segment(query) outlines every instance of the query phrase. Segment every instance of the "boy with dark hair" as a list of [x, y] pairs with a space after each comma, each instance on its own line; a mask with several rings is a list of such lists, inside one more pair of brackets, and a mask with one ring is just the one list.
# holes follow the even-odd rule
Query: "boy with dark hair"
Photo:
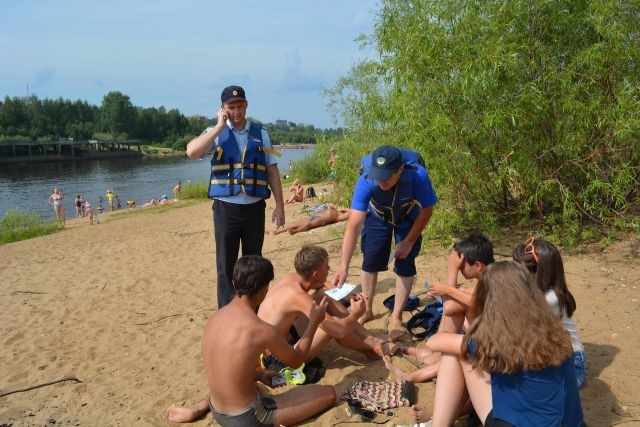
[[256, 312], [268, 293], [269, 283], [274, 278], [273, 267], [269, 260], [253, 255], [239, 258], [235, 265], [233, 275], [233, 286], [235, 295], [231, 302], [211, 315], [204, 331], [202, 346], [202, 353], [209, 386], [209, 396], [193, 408], [170, 407], [166, 411], [167, 418], [173, 422], [189, 422], [201, 417], [210, 409], [215, 421], [224, 426], [267, 426], [296, 424], [313, 416], [333, 405], [336, 399], [334, 387], [325, 385], [314, 385], [302, 386], [272, 397], [261, 396], [256, 382], [260, 381], [271, 388], [273, 378], [279, 374], [275, 371], [255, 370], [261, 353], [267, 349], [287, 366], [298, 367], [308, 358], [315, 332], [324, 317], [327, 307], [326, 299], [310, 304], [308, 325], [295, 347], [291, 347], [279, 329], [258, 318]]
[[[484, 274], [488, 265], [494, 263], [493, 245], [490, 239], [480, 231], [474, 231], [454, 244], [453, 249], [448, 258], [448, 274], [447, 283], [435, 282], [430, 284], [430, 294], [443, 296], [444, 311], [438, 332], [448, 332], [459, 333], [464, 323], [467, 310], [471, 307], [475, 288], [462, 288], [458, 282], [458, 273], [462, 273], [465, 279], [474, 279], [479, 280]], [[425, 347], [399, 347], [396, 352], [417, 357], [425, 366], [412, 372], [405, 372], [394, 366], [388, 356], [383, 357], [385, 364], [393, 376], [399, 379], [417, 382], [427, 381], [437, 376], [439, 368], [440, 353], [431, 351]], [[413, 411], [423, 411], [414, 407]]]

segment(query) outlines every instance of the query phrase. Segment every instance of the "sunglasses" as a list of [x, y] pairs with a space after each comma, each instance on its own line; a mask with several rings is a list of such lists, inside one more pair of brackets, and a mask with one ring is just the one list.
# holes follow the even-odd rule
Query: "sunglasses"
[[524, 244], [524, 250], [525, 254], [531, 254], [534, 259], [536, 263], [537, 264], [539, 260], [538, 256], [535, 251], [534, 240], [535, 242], [535, 237], [531, 237], [531, 238], [527, 240]]

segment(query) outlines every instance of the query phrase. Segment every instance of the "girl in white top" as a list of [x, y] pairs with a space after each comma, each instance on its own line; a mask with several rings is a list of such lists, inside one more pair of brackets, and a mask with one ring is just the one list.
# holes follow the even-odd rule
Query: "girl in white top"
[[547, 241], [533, 237], [526, 242], [517, 246], [513, 252], [513, 259], [524, 265], [535, 277], [535, 281], [544, 294], [547, 302], [554, 313], [561, 317], [564, 329], [570, 334], [574, 353], [574, 363], [578, 387], [582, 386], [586, 378], [585, 357], [584, 349], [579, 336], [576, 325], [571, 317], [576, 309], [575, 299], [567, 287], [561, 255], [556, 246]]

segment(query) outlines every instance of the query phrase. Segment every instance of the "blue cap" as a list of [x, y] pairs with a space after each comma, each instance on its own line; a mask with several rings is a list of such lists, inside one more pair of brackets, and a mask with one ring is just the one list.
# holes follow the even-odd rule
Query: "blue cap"
[[371, 161], [371, 166], [367, 178], [371, 179], [384, 181], [389, 179], [403, 164], [403, 157], [401, 152], [397, 147], [391, 146], [382, 146], [373, 151]]
[[231, 86], [224, 88], [221, 94], [221, 99], [222, 105], [232, 101], [241, 100], [246, 101], [245, 91], [242, 87], [238, 86]]

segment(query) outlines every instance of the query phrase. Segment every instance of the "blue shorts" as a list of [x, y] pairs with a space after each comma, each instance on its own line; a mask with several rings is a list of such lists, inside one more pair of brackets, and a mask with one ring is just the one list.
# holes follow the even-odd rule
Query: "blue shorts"
[[[412, 227], [413, 223], [409, 221], [404, 221], [397, 228], [384, 221], [374, 214], [368, 212], [365, 221], [361, 234], [361, 250], [363, 254], [362, 270], [366, 272], [375, 272], [386, 271], [388, 268], [388, 263], [391, 250], [391, 240], [394, 236], [396, 244], [404, 239], [407, 235]], [[405, 259], [395, 259], [394, 271], [397, 275], [405, 277], [411, 277], [416, 275], [415, 259], [420, 252], [422, 237], [420, 236]]]

